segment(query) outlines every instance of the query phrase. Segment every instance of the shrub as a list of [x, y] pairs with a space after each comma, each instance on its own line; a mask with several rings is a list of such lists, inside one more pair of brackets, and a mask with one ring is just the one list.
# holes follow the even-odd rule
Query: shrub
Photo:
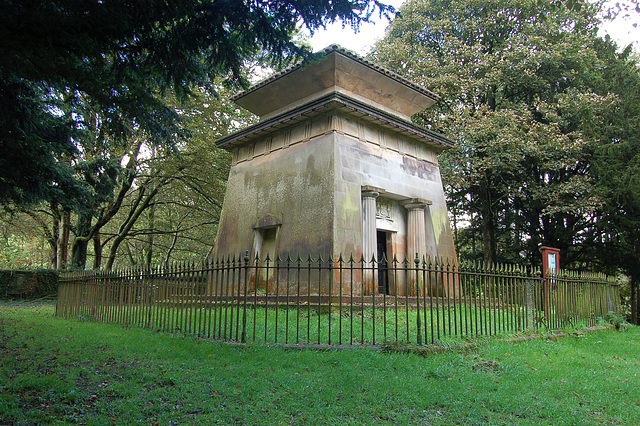
[[20, 271], [16, 270], [0, 270], [0, 299], [34, 299], [57, 294], [59, 273], [55, 270], [43, 270]]
[[614, 312], [608, 312], [605, 317], [606, 321], [610, 323], [615, 326], [616, 330], [622, 331], [626, 331], [632, 326], [626, 321], [626, 317], [624, 315], [620, 315]]

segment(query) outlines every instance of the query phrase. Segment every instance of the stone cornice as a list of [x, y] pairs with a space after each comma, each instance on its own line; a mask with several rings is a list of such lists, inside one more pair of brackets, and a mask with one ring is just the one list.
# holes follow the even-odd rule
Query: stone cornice
[[229, 150], [241, 145], [251, 143], [276, 131], [304, 120], [331, 111], [336, 111], [372, 122], [382, 127], [399, 133], [411, 139], [427, 144], [437, 152], [453, 147], [454, 142], [438, 133], [401, 119], [396, 116], [338, 92], [334, 92], [260, 122], [249, 127], [216, 140], [216, 146]]

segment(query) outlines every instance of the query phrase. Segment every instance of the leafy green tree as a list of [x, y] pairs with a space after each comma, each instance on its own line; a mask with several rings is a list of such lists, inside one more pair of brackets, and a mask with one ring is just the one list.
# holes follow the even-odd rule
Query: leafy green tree
[[[304, 25], [312, 31], [339, 18], [355, 28], [374, 13], [389, 14], [392, 9], [374, 0], [350, 0], [302, 2], [291, 0], [259, 3], [233, 0], [167, 2], [154, 0], [134, 5], [119, 0], [78, 2], [10, 1], [0, 4], [0, 203], [11, 208], [34, 205], [40, 201], [49, 202], [53, 215], [52, 231], [61, 230], [58, 263], [65, 265], [68, 230], [75, 234], [71, 251], [71, 263], [76, 267], [84, 267], [89, 243], [93, 241], [97, 261], [103, 246], [99, 232], [119, 211], [126, 196], [132, 188], [145, 151], [149, 149], [176, 153], [189, 135], [184, 116], [165, 100], [171, 97], [183, 102], [202, 88], [217, 96], [213, 82], [222, 80], [225, 87], [245, 84], [244, 66], [248, 60], [262, 57], [277, 65], [310, 53], [308, 48], [294, 41], [298, 25]], [[77, 219], [73, 225], [69, 221], [71, 210]], [[147, 197], [141, 207], [152, 205]]]
[[597, 55], [597, 8], [586, 3], [579, 8], [558, 7], [557, 2], [518, 0], [478, 1], [414, 0], [404, 4], [383, 40], [375, 46], [372, 57], [443, 96], [439, 105], [413, 117], [418, 122], [441, 131], [457, 140], [457, 146], [440, 157], [449, 200], [482, 231], [483, 257], [485, 262], [527, 260], [539, 264], [539, 245], [550, 245], [562, 249], [562, 265], [593, 260], [589, 248], [597, 236], [593, 229], [593, 223], [603, 202], [595, 188], [594, 177], [590, 172], [593, 155], [601, 141], [601, 129], [617, 99], [615, 94], [596, 90], [606, 63]]
[[41, 203], [36, 209], [18, 208], [4, 213], [1, 222], [7, 246], [6, 253], [24, 251], [25, 244], [42, 235], [46, 243], [47, 253], [38, 255], [31, 249], [25, 255], [30, 258], [50, 257], [52, 267], [64, 268], [65, 251], [72, 241], [71, 266], [84, 269], [87, 259], [93, 260], [93, 268], [111, 267], [115, 264], [126, 265], [126, 260], [117, 260], [118, 252], [130, 259], [138, 257], [136, 252], [128, 256], [129, 247], [140, 250], [145, 261], [138, 259], [130, 263], [150, 265], [152, 260], [156, 262], [205, 256], [213, 245], [229, 167], [229, 156], [226, 151], [217, 149], [212, 141], [255, 120], [249, 113], [239, 108], [229, 100], [228, 90], [218, 84], [219, 97], [212, 96], [204, 90], [196, 91], [192, 99], [182, 103], [172, 97], [165, 100], [183, 116], [185, 129], [192, 137], [179, 143], [173, 151], [149, 144], [142, 133], [139, 138], [132, 139], [129, 147], [102, 138], [98, 127], [93, 127], [85, 134], [95, 138], [83, 140], [84, 150], [71, 167], [86, 187], [91, 189], [83, 204], [76, 205], [73, 212], [64, 212], [58, 203]]
[[[184, 119], [185, 127], [192, 135], [189, 139], [179, 144], [174, 152], [147, 146], [144, 155], [140, 155], [132, 175], [133, 183], [123, 195], [120, 210], [104, 225], [87, 237], [93, 240], [94, 269], [103, 266], [103, 249], [105, 254], [105, 267], [110, 269], [116, 264], [129, 264], [150, 266], [154, 263], [167, 263], [171, 260], [202, 258], [207, 255], [214, 241], [229, 169], [230, 159], [228, 153], [215, 147], [214, 140], [255, 120], [248, 112], [240, 109], [231, 102], [228, 96], [214, 97], [203, 90], [195, 93], [193, 99], [181, 103], [174, 99], [167, 99], [168, 103], [176, 108]], [[219, 85], [219, 93], [226, 94], [225, 88]], [[119, 253], [125, 257], [118, 261]], [[101, 223], [99, 215], [95, 224]]]

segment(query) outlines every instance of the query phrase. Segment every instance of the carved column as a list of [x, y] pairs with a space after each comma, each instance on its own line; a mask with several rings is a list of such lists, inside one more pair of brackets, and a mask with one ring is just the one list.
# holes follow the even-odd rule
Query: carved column
[[[416, 253], [420, 261], [420, 269], [422, 266], [422, 262], [426, 253], [426, 238], [425, 215], [425, 209], [429, 202], [425, 200], [416, 198], [405, 201], [402, 205], [408, 210], [407, 221], [407, 255], [409, 262], [409, 267], [415, 267], [414, 259], [416, 258]], [[412, 295], [417, 295], [416, 286], [422, 287], [421, 283], [416, 283], [416, 271], [410, 271], [407, 284], [407, 294]]]
[[363, 230], [363, 246], [362, 253], [365, 261], [363, 273], [363, 291], [365, 295], [371, 295], [375, 286], [375, 264], [370, 261], [375, 258], [377, 249], [376, 226], [376, 200], [379, 195], [385, 191], [382, 189], [370, 186], [362, 186], [362, 193]]

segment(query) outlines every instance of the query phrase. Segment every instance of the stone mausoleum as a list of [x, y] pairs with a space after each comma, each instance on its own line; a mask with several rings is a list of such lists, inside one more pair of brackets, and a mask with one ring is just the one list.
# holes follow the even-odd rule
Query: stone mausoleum
[[[235, 102], [260, 117], [259, 123], [218, 140], [216, 145], [232, 152], [233, 156], [215, 250], [218, 257], [242, 254], [248, 249], [253, 257], [293, 257], [322, 256], [326, 259], [342, 254], [345, 259], [380, 258], [384, 254], [388, 260], [421, 257], [446, 258], [455, 263], [455, 254], [437, 157], [438, 153], [452, 146], [452, 142], [441, 135], [412, 123], [411, 116], [437, 102], [438, 96], [398, 75], [337, 46], [323, 50], [321, 59], [311, 63], [296, 65], [263, 81], [234, 97]], [[405, 294], [405, 279], [390, 279], [376, 276], [375, 280], [356, 291]]]

